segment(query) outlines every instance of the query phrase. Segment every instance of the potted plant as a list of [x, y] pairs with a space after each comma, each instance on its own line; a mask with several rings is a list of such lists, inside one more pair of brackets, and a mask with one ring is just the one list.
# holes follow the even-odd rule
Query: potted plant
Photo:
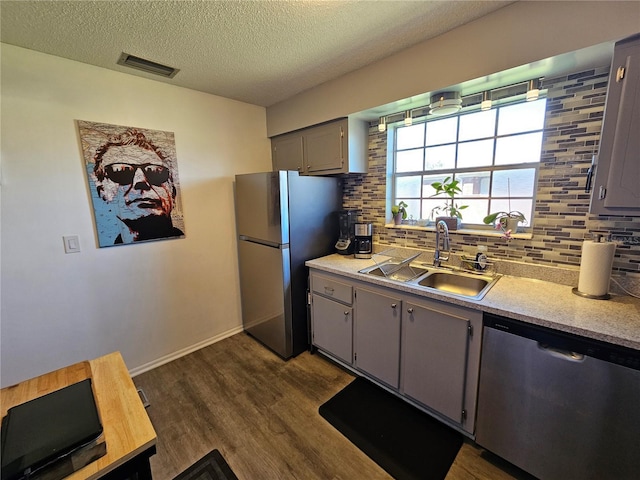
[[483, 218], [483, 222], [486, 224], [494, 224], [496, 229], [502, 230], [504, 232], [516, 233], [519, 222], [525, 222], [526, 218], [523, 213], [516, 211], [511, 211], [509, 212], [498, 212], [492, 213]]
[[409, 206], [405, 202], [401, 201], [396, 205], [393, 205], [391, 208], [393, 219], [395, 225], [400, 225], [403, 220], [407, 218], [407, 213], [406, 208]]
[[430, 185], [435, 189], [436, 193], [432, 197], [444, 194], [448, 197], [443, 205], [432, 208], [432, 216], [441, 213], [445, 215], [435, 217], [436, 224], [439, 220], [444, 220], [450, 230], [457, 230], [459, 221], [463, 219], [461, 210], [467, 209], [468, 205], [458, 205], [455, 201], [455, 195], [462, 192], [458, 180], [451, 180], [451, 177], [447, 177], [441, 182], [434, 182]]

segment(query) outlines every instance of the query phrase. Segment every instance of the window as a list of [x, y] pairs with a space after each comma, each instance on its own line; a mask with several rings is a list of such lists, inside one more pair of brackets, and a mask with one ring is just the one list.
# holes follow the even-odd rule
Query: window
[[482, 220], [489, 213], [516, 210], [522, 212], [530, 223], [532, 218], [538, 168], [540, 160], [546, 104], [546, 98], [534, 101], [507, 104], [484, 111], [477, 110], [446, 117], [430, 118], [422, 123], [415, 123], [411, 126], [397, 125], [390, 128], [393, 141], [393, 166], [391, 178], [392, 197], [395, 203], [402, 201], [408, 204], [408, 212], [415, 219], [434, 219], [434, 208], [445, 204], [442, 197], [433, 198], [435, 191], [431, 184], [449, 177], [458, 180], [462, 192], [456, 196], [456, 204], [469, 206], [462, 211], [464, 226], [473, 228], [484, 224]]

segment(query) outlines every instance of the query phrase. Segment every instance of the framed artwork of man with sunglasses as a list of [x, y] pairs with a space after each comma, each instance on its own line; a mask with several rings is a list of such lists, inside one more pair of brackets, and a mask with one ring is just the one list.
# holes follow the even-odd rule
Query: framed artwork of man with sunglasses
[[174, 134], [170, 132], [120, 126], [84, 121], [77, 121], [92, 199], [99, 243], [100, 247], [161, 239], [184, 237], [184, 222], [180, 200], [180, 192]]

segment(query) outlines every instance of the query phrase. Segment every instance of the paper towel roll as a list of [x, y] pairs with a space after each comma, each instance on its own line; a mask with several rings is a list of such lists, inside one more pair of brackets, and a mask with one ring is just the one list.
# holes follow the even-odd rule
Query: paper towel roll
[[608, 294], [611, 273], [615, 250], [615, 243], [611, 242], [597, 242], [588, 240], [583, 242], [578, 287], [578, 291], [584, 294], [595, 296], [601, 296]]

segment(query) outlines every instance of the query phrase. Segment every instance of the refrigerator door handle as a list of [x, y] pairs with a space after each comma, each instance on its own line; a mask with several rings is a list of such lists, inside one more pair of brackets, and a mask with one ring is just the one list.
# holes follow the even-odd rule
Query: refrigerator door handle
[[243, 235], [239, 235], [239, 240], [258, 244], [266, 246], [283, 250], [289, 248], [289, 244], [283, 244], [262, 239], [258, 239]]

